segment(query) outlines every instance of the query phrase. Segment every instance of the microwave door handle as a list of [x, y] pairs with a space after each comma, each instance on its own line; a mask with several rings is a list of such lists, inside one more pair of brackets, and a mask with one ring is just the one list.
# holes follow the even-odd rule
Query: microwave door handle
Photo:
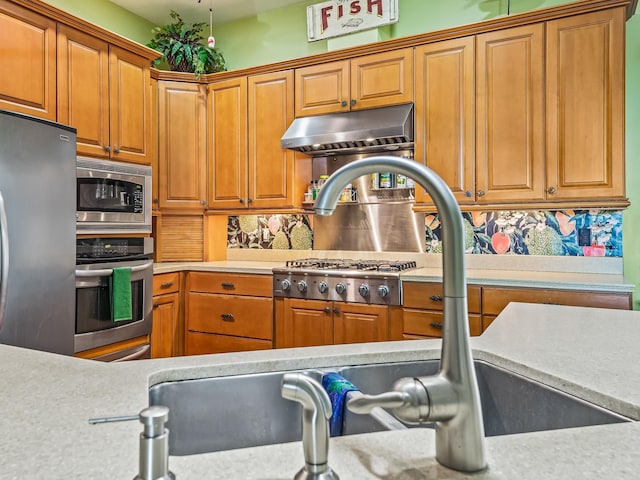
[[4, 198], [0, 190], [0, 331], [2, 328], [6, 309], [6, 305], [8, 284], [9, 258], [9, 246], [8, 223]]
[[[96, 277], [100, 277], [111, 276], [113, 273], [113, 269], [98, 269], [96, 270], [76, 270], [76, 277], [81, 278]], [[131, 267], [131, 272], [134, 273], [142, 271], [147, 269], [153, 266], [153, 262], [148, 262], [142, 265]]]

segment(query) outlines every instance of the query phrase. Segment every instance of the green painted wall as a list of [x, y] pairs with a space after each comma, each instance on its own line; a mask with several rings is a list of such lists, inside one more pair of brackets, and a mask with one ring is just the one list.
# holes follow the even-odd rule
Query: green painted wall
[[634, 309], [640, 309], [640, 162], [640, 21], [640, 14], [636, 13], [627, 23], [626, 50], [626, 191], [632, 205], [623, 213], [623, 249], [625, 280], [637, 286], [634, 295]]
[[49, 4], [120, 35], [145, 45], [151, 38], [151, 29], [156, 26], [152, 23], [106, 0], [44, 0]]

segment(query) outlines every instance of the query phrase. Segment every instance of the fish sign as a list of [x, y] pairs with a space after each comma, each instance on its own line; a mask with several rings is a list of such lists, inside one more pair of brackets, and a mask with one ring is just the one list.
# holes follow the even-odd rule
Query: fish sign
[[307, 19], [308, 41], [316, 41], [378, 27], [389, 24], [395, 23], [399, 20], [398, 0], [331, 0], [307, 6]]

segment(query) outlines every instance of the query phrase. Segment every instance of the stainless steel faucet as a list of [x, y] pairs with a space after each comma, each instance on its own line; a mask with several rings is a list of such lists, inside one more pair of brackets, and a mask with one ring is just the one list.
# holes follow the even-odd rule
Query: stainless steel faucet
[[376, 406], [393, 408], [396, 416], [409, 423], [436, 422], [436, 458], [442, 465], [456, 470], [468, 472], [478, 471], [486, 468], [483, 420], [477, 383], [469, 341], [465, 270], [464, 227], [460, 209], [450, 189], [435, 172], [416, 161], [388, 155], [378, 155], [355, 161], [337, 170], [321, 188], [315, 204], [315, 214], [330, 215], [334, 210], [342, 190], [356, 178], [378, 172], [390, 172], [407, 176], [426, 189], [436, 205], [442, 226], [443, 246], [444, 323], [440, 367], [437, 375], [414, 378], [402, 378], [394, 384], [394, 391], [376, 395], [365, 395], [348, 401], [347, 408], [356, 413], [367, 413]]
[[302, 422], [302, 439], [305, 462], [304, 467], [295, 475], [294, 480], [339, 480], [339, 476], [328, 466], [328, 454], [330, 433], [329, 420], [332, 414], [331, 400], [319, 381], [303, 373], [287, 373], [282, 376], [281, 393], [284, 398], [300, 403], [303, 407]]

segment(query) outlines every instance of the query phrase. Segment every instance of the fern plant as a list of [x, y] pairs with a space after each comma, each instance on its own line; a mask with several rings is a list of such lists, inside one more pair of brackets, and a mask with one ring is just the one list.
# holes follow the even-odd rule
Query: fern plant
[[153, 66], [158, 67], [164, 59], [172, 71], [189, 72], [194, 73], [197, 79], [203, 74], [225, 71], [226, 67], [224, 56], [214, 48], [208, 47], [202, 31], [206, 24], [202, 22], [191, 24], [185, 24], [180, 15], [175, 11], [171, 10], [170, 15], [174, 22], [157, 27], [152, 30], [153, 38], [147, 45], [163, 54], [161, 58], [154, 61]]

